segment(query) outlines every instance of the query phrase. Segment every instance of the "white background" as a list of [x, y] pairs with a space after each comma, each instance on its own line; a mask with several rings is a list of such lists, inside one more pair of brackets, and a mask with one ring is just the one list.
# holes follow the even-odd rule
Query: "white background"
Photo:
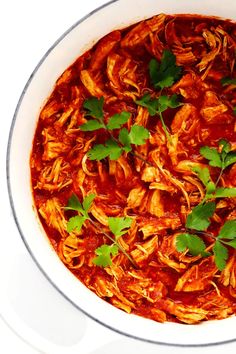
[[197, 349], [177, 348], [166, 347], [148, 344], [127, 338], [102, 327], [76, 310], [56, 292], [38, 270], [25, 249], [13, 221], [7, 195], [5, 169], [5, 159], [9, 128], [16, 104], [23, 88], [34, 68], [41, 58], [58, 37], [83, 16], [106, 1], [102, 0], [70, 0], [64, 1], [8, 0], [0, 5], [0, 46], [1, 50], [0, 59], [0, 120], [1, 124], [0, 133], [0, 219], [1, 223], [0, 262], [0, 314], [4, 317], [0, 321], [0, 353], [9, 354], [24, 354], [47, 353], [51, 354], [70, 353], [92, 354], [125, 353], [143, 353], [147, 354], [160, 353], [209, 353], [236, 352], [236, 344], [230, 344], [223, 346]]

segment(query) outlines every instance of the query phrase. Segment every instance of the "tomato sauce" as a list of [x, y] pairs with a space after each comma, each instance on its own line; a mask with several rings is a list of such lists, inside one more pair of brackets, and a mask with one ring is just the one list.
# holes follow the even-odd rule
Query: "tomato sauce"
[[[235, 312], [235, 301], [231, 284], [225, 285], [224, 276], [216, 268], [211, 274], [203, 275], [204, 259], [200, 258], [192, 261], [189, 255], [181, 256], [174, 247], [175, 235], [182, 230], [189, 210], [183, 188], [188, 197], [191, 208], [199, 204], [201, 197], [199, 190], [189, 177], [196, 178], [189, 169], [183, 169], [183, 161], [198, 163], [206, 166], [208, 162], [200, 156], [199, 150], [203, 146], [217, 147], [219, 139], [226, 138], [235, 149], [236, 145], [236, 118], [232, 110], [236, 104], [236, 86], [223, 86], [220, 81], [224, 77], [235, 77], [236, 23], [215, 18], [187, 15], [160, 15], [152, 19], [119, 31], [103, 38], [66, 70], [58, 80], [53, 91], [41, 112], [34, 138], [31, 157], [32, 190], [36, 207], [46, 232], [60, 258], [76, 277], [99, 296], [123, 310], [158, 321], [168, 321], [194, 323], [214, 318], [218, 320]], [[93, 97], [104, 98], [104, 122], [107, 123], [112, 115], [125, 111], [130, 112], [131, 118], [125, 126], [128, 130], [133, 124], [144, 125], [149, 131], [151, 136], [144, 145], [134, 149], [145, 161], [140, 160], [130, 153], [123, 155], [118, 161], [111, 161], [107, 158], [100, 161], [89, 160], [87, 153], [94, 144], [104, 144], [110, 137], [109, 132], [103, 129], [90, 132], [82, 132], [79, 127], [89, 119], [83, 106], [85, 100]], [[95, 266], [93, 262], [97, 248], [104, 244], [110, 244], [101, 230], [109, 232], [106, 221], [109, 216], [121, 217], [125, 215], [137, 220], [130, 232], [122, 237], [123, 246], [136, 260], [138, 267], [134, 268], [121, 252], [115, 257], [113, 266], [105, 268]], [[159, 90], [153, 87], [148, 69], [150, 60], [154, 58], [160, 63], [164, 48], [175, 55], [177, 65], [182, 67], [181, 76], [169, 87]], [[101, 226], [97, 229], [87, 221], [81, 232], [67, 233], [66, 224], [70, 217], [77, 215], [74, 211], [65, 211], [64, 207], [73, 193], [81, 200], [92, 191], [97, 194], [91, 213], [92, 220]], [[170, 135], [178, 138], [174, 153], [169, 147], [158, 114], [151, 117], [145, 108], [138, 106], [136, 102], [146, 93], [157, 99], [161, 95], [177, 95], [181, 103], [180, 107], [167, 109], [162, 115]], [[230, 199], [218, 209], [212, 227], [216, 235], [224, 222], [235, 209], [235, 200]], [[192, 290], [175, 290], [185, 273], [191, 283], [197, 282], [201, 277], [205, 279], [204, 284]], [[230, 186], [230, 167], [224, 173], [220, 182], [221, 186]], [[219, 306], [213, 302], [218, 295], [228, 309], [222, 316]], [[190, 107], [192, 113], [181, 116], [177, 123], [177, 117], [182, 107]], [[155, 166], [155, 177], [147, 178], [147, 169]], [[216, 179], [219, 173], [218, 168], [210, 167], [212, 178]], [[192, 309], [199, 308], [199, 317], [191, 317]], [[212, 240], [203, 236], [207, 246], [211, 248]], [[152, 247], [146, 243], [158, 236]], [[208, 108], [220, 112], [208, 114]], [[204, 306], [204, 296], [208, 299], [209, 305]], [[118, 139], [119, 129], [113, 135]], [[190, 273], [192, 268], [196, 270], [195, 275]], [[136, 191], [136, 195], [132, 201], [131, 195]], [[145, 231], [147, 226], [155, 231]], [[112, 36], [119, 38], [115, 43]], [[190, 314], [187, 319], [185, 312]], [[163, 289], [159, 291], [160, 283]]]

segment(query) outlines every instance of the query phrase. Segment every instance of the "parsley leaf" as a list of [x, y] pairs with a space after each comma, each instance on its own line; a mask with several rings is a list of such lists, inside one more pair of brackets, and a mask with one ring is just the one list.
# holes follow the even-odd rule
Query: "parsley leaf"
[[112, 160], [116, 160], [120, 157], [122, 153], [122, 149], [116, 142], [111, 139], [110, 139], [105, 142], [105, 145], [101, 144], [97, 144], [93, 146], [94, 147], [90, 149], [87, 154], [90, 160], [95, 160], [99, 161], [107, 157], [108, 157]]
[[104, 97], [102, 97], [99, 99], [95, 97], [91, 97], [93, 98], [86, 99], [83, 104], [83, 107], [88, 111], [86, 114], [87, 116], [91, 116], [99, 120], [103, 118], [103, 113]]
[[171, 142], [171, 138], [164, 121], [162, 114], [167, 108], [174, 108], [178, 107], [182, 105], [178, 100], [178, 96], [175, 94], [171, 96], [162, 95], [157, 99], [152, 99], [150, 94], [148, 94], [143, 96], [140, 100], [135, 100], [136, 104], [140, 105], [147, 108], [150, 115], [153, 116], [157, 114], [159, 115], [162, 125], [164, 131], [169, 142]]
[[226, 267], [226, 263], [228, 258], [228, 251], [226, 247], [222, 245], [223, 244], [219, 241], [217, 239], [213, 247], [213, 251], [215, 259], [215, 261], [217, 268], [221, 271]]
[[109, 152], [108, 148], [104, 145], [100, 144], [97, 144], [93, 146], [94, 147], [90, 149], [87, 154], [90, 160], [97, 160], [99, 161], [109, 156]]
[[225, 166], [225, 168], [236, 162], [236, 152], [229, 152], [225, 158], [224, 164]]
[[158, 63], [156, 59], [152, 59], [149, 64], [149, 73], [151, 80], [151, 82], [155, 88], [158, 88], [163, 89], [163, 88], [172, 86], [175, 81], [179, 79], [182, 69], [181, 67], [176, 65], [176, 58], [174, 54], [170, 51], [168, 50], [164, 50], [163, 53], [161, 60], [161, 63]]
[[235, 249], [236, 249], [236, 239], [235, 239], [231, 241], [229, 241], [228, 240], [227, 245]]
[[145, 94], [140, 100], [136, 100], [135, 103], [143, 107], [147, 108], [150, 115], [151, 116], [153, 116], [157, 114], [159, 105], [159, 100], [157, 99], [151, 99], [151, 95], [149, 94]]
[[71, 217], [68, 222], [67, 225], [67, 232], [69, 233], [73, 231], [74, 230], [80, 231], [84, 222], [87, 218], [85, 216], [81, 216], [77, 215], [78, 216]]
[[111, 116], [107, 125], [107, 128], [110, 130], [116, 129], [120, 129], [123, 124], [127, 123], [131, 115], [129, 112], [123, 111], [121, 113], [113, 114], [115, 115]]
[[221, 156], [222, 154], [224, 158], [226, 153], [227, 155], [231, 150], [231, 146], [229, 142], [225, 139], [220, 139], [218, 143], [219, 147], [221, 151]]
[[67, 205], [64, 209], [69, 210], [74, 210], [79, 212], [83, 212], [83, 208], [76, 194], [72, 194], [72, 195], [69, 199]]
[[209, 146], [205, 146], [200, 148], [200, 154], [205, 158], [208, 160], [209, 160], [209, 164], [210, 166], [222, 168], [222, 163], [220, 153], [216, 150], [218, 149], [207, 147]]
[[212, 148], [207, 146], [200, 148], [200, 154], [208, 160], [210, 161], [209, 164], [210, 165], [214, 167], [218, 167], [222, 169], [222, 171], [227, 167], [232, 164], [236, 162], [236, 152], [231, 151], [231, 145], [227, 140], [223, 139], [221, 139], [218, 144], [221, 151], [222, 152], [218, 152], [216, 148]]
[[225, 77], [220, 80], [222, 85], [224, 86], [234, 84], [232, 85], [236, 85], [236, 78]]
[[151, 116], [154, 116], [155, 114], [159, 114], [163, 112], [168, 108], [176, 108], [182, 105], [183, 104], [178, 101], [178, 96], [175, 94], [171, 95], [173, 96], [162, 95], [157, 98], [152, 99], [150, 94], [146, 94], [139, 100], [135, 100], [136, 104], [140, 105], [147, 108]]
[[[119, 134], [119, 138], [118, 142], [112, 139], [107, 140], [104, 145], [100, 144], [94, 145], [92, 149], [89, 150], [87, 154], [90, 160], [101, 160], [108, 156], [112, 160], [117, 160], [121, 155], [123, 151], [130, 152], [132, 149], [131, 144], [140, 145], [144, 144], [146, 139], [148, 139], [149, 135], [149, 131], [142, 126], [135, 125], [131, 127], [130, 133], [125, 127], [121, 129]], [[120, 142], [122, 146], [119, 145]]]
[[215, 191], [216, 187], [215, 183], [211, 181], [210, 173], [208, 168], [204, 167], [205, 168], [198, 167], [200, 166], [196, 166], [192, 168], [192, 171], [196, 173], [198, 176], [198, 177], [204, 185], [206, 188], [206, 193], [205, 200], [212, 196], [212, 193]]
[[210, 181], [211, 180], [210, 177], [209, 169], [204, 167], [205, 168], [202, 168], [198, 166], [194, 166], [192, 169], [192, 171], [196, 173], [198, 176], [198, 177], [205, 186], [207, 186], [207, 185]]
[[93, 259], [93, 263], [98, 266], [105, 267], [112, 265], [112, 261], [111, 256], [114, 256], [118, 254], [118, 247], [116, 244], [108, 245], [104, 244], [95, 250], [95, 255], [96, 253], [97, 257]]
[[229, 220], [225, 222], [225, 223], [221, 229], [219, 233], [218, 238], [222, 239], [236, 239], [236, 220]]
[[131, 225], [133, 221], [133, 219], [128, 217], [109, 217], [108, 220], [108, 224], [109, 228], [116, 238], [116, 240], [121, 236], [124, 234], [126, 234]]
[[194, 256], [204, 253], [206, 246], [204, 242], [199, 236], [192, 234], [186, 233], [182, 233], [184, 234], [179, 234], [176, 239], [176, 247], [177, 251], [181, 252], [185, 252], [188, 248], [190, 254], [191, 254]]
[[95, 200], [96, 195], [92, 193], [88, 195], [84, 198], [82, 205], [83, 205], [83, 208], [85, 213], [88, 213], [89, 210], [92, 205], [94, 198]]
[[224, 187], [226, 188], [221, 187], [223, 188], [218, 188], [216, 189], [214, 195], [213, 193], [212, 197], [217, 198], [223, 198], [232, 197], [236, 197], [236, 188], [228, 188]]
[[101, 128], [105, 128], [104, 127], [103, 123], [100, 122], [96, 120], [91, 120], [87, 121], [87, 122], [83, 124], [79, 127], [81, 131], [92, 131], [97, 130]]
[[148, 139], [149, 135], [149, 131], [145, 128], [142, 126], [137, 125], [133, 125], [131, 128], [130, 132], [125, 128], [121, 129], [119, 135], [119, 140], [120, 142], [123, 146], [124, 151], [128, 152], [132, 150], [131, 144], [138, 145], [142, 145], [144, 144], [146, 139]]
[[131, 144], [137, 145], [141, 145], [145, 144], [145, 140], [149, 138], [149, 131], [145, 128], [142, 126], [137, 125], [133, 125], [131, 128], [129, 135], [130, 140]]
[[104, 98], [102, 97], [99, 99], [95, 97], [93, 97], [84, 101], [83, 106], [87, 111], [86, 115], [84, 116], [89, 116], [95, 118], [90, 120], [80, 126], [80, 130], [83, 131], [92, 131], [97, 130], [101, 128], [106, 128], [105, 124], [104, 123], [104, 116], [103, 112]]
[[173, 96], [161, 95], [158, 100], [159, 104], [158, 112], [163, 112], [168, 108], [176, 108], [182, 105], [183, 104], [178, 101], [178, 96], [175, 94], [171, 95]]
[[216, 206], [215, 202], [209, 202], [204, 204], [200, 204], [193, 208], [191, 213], [188, 215], [186, 223], [186, 227], [190, 229], [198, 230], [199, 231], [203, 231], [207, 229], [210, 224], [209, 218], [212, 217], [215, 211]]
[[70, 218], [67, 224], [67, 229], [68, 233], [72, 232], [74, 230], [80, 231], [85, 220], [89, 219], [88, 212], [91, 206], [94, 199], [95, 199], [96, 195], [91, 193], [85, 197], [82, 203], [82, 205], [78, 198], [75, 194], [72, 194], [72, 195], [68, 201], [67, 206], [63, 209], [76, 211], [80, 214]]
[[130, 227], [132, 223], [132, 218], [126, 217], [109, 217], [108, 220], [108, 224], [110, 231], [114, 234], [115, 238], [112, 237], [108, 234], [104, 232], [105, 236], [107, 236], [114, 243], [111, 245], [103, 245], [95, 250], [95, 252], [98, 257], [97, 256], [94, 260], [93, 258], [93, 263], [99, 266], [104, 267], [108, 266], [112, 264], [112, 261], [111, 256], [114, 256], [118, 254], [119, 249], [122, 251], [131, 262], [131, 263], [135, 265], [132, 259], [119, 243], [117, 242], [119, 238], [120, 237], [127, 232]]
[[81, 125], [80, 128], [83, 131], [93, 131], [102, 128], [109, 130], [118, 129], [124, 124], [127, 122], [131, 115], [129, 112], [123, 111], [120, 113], [115, 114], [109, 118], [109, 120], [107, 126], [104, 122], [104, 115], [103, 110], [104, 100], [104, 96], [99, 99], [95, 97], [92, 97], [92, 98], [85, 100], [83, 106], [87, 111], [86, 116], [90, 116], [96, 119], [92, 119]]
[[128, 130], [125, 128], [124, 128], [120, 130], [119, 136], [119, 140], [120, 142], [123, 146], [124, 151], [129, 152], [132, 150], [130, 138]]

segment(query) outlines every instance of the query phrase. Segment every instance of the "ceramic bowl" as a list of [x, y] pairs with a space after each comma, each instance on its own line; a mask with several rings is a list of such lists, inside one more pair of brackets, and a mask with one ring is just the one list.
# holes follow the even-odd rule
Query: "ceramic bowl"
[[33, 258], [50, 282], [57, 288], [59, 292], [79, 309], [100, 323], [120, 333], [147, 341], [172, 345], [196, 346], [211, 345], [232, 341], [236, 338], [235, 331], [236, 317], [232, 317], [222, 320], [205, 322], [199, 325], [188, 325], [173, 323], [166, 323], [162, 324], [151, 320], [126, 313], [105, 302], [89, 290], [64, 266], [51, 246], [35, 211], [31, 190], [29, 159], [35, 130], [40, 110], [53, 88], [56, 80], [66, 68], [103, 36], [113, 30], [122, 28], [149, 17], [162, 12], [170, 14], [180, 13], [209, 15], [236, 20], [236, 0], [230, 0], [177, 0], [114, 0], [97, 9], [92, 13], [81, 19], [64, 34], [50, 49], [38, 64], [23, 91], [16, 110], [12, 124], [9, 140], [7, 162], [9, 194], [14, 215], [20, 234], [26, 246]]

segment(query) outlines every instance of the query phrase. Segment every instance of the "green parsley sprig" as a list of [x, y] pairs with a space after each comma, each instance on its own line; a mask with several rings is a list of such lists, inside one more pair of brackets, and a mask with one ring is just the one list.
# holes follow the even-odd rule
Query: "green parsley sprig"
[[230, 143], [226, 140], [225, 139], [221, 139], [218, 144], [219, 148], [218, 151], [216, 148], [205, 146], [200, 149], [200, 153], [205, 159], [209, 160], [209, 165], [211, 166], [220, 168], [220, 173], [218, 178], [216, 182], [216, 186], [218, 184], [223, 173], [226, 168], [232, 164], [236, 162], [236, 153], [235, 151], [231, 151], [232, 148]]
[[169, 108], [176, 108], [182, 105], [183, 104], [178, 101], [178, 96], [175, 94], [171, 95], [173, 96], [162, 95], [157, 98], [151, 98], [151, 94], [146, 94], [139, 100], [134, 101], [139, 105], [147, 108], [150, 115], [151, 116], [159, 115], [165, 135], [169, 142], [171, 142], [171, 137], [166, 126], [162, 113]]
[[70, 218], [67, 224], [67, 229], [68, 233], [72, 232], [74, 230], [80, 231], [85, 221], [90, 219], [88, 213], [96, 196], [95, 194], [90, 194], [84, 198], [82, 205], [78, 198], [75, 194], [72, 194], [65, 209], [68, 210], [78, 211], [78, 215], [74, 216]]
[[[100, 160], [108, 157], [112, 160], [117, 160], [121, 156], [123, 152], [132, 152], [132, 144], [138, 146], [144, 144], [146, 139], [149, 137], [149, 133], [147, 129], [142, 126], [137, 125], [133, 125], [130, 130], [130, 132], [125, 128], [121, 128], [118, 139], [113, 137], [105, 142], [105, 144], [96, 144], [93, 148], [88, 151], [88, 157], [92, 160]], [[137, 158], [144, 159], [138, 155], [133, 153]]]
[[[210, 234], [210, 237], [214, 238], [215, 242], [213, 248], [213, 252], [217, 268], [221, 271], [226, 267], [226, 263], [228, 259], [229, 253], [228, 255], [228, 250], [226, 246], [236, 249], [236, 220], [227, 220], [220, 230], [219, 234], [216, 237]], [[204, 241], [198, 236], [194, 234], [186, 233], [178, 235], [176, 245], [177, 250], [180, 252], [184, 252], [188, 249], [189, 253], [190, 253], [194, 256], [200, 255], [205, 256], [210, 256], [211, 254], [210, 252], [206, 252], [206, 245]]]
[[[115, 114], [109, 118], [107, 125], [104, 120], [103, 106], [104, 104], [104, 98], [102, 97], [99, 99], [94, 97], [89, 99], [85, 100], [83, 106], [87, 111], [86, 116], [90, 116], [90, 120], [80, 126], [81, 131], [94, 131], [102, 128], [108, 131], [111, 138], [107, 140], [104, 144], [96, 144], [89, 150], [87, 154], [90, 160], [96, 160], [98, 161], [108, 157], [112, 160], [117, 160], [121, 156], [123, 152], [130, 152], [138, 158], [146, 162], [142, 157], [132, 152], [132, 145], [143, 145], [145, 141], [149, 136], [149, 131], [142, 126], [137, 125], [133, 125], [129, 132], [126, 128], [122, 127], [125, 123], [127, 123], [131, 115], [129, 112], [123, 111], [120, 113]], [[118, 138], [114, 137], [113, 130], [116, 129], [121, 129]]]
[[[176, 65], [176, 57], [172, 52], [164, 49], [160, 64], [154, 57], [149, 63], [149, 74], [151, 82], [155, 89], [161, 89], [161, 91], [165, 88], [172, 86], [175, 81], [179, 79], [182, 71], [181, 67]], [[169, 96], [165, 95], [161, 95], [157, 98], [152, 99], [150, 94], [146, 94], [139, 100], [135, 100], [136, 104], [147, 108], [150, 116], [159, 115], [162, 125], [164, 131], [168, 141], [172, 144], [171, 137], [165, 124], [162, 113], [168, 108], [176, 108], [181, 105], [176, 94]]]
[[210, 218], [213, 217], [216, 207], [215, 199], [217, 198], [236, 197], [236, 188], [229, 188], [217, 187], [223, 172], [227, 167], [236, 162], [236, 158], [235, 153], [231, 151], [231, 145], [227, 140], [221, 139], [219, 142], [219, 149], [204, 146], [200, 150], [201, 155], [209, 161], [209, 165], [211, 166], [220, 168], [220, 172], [216, 182], [214, 183], [211, 178], [209, 169], [206, 167], [202, 168], [198, 167], [193, 168], [193, 170], [198, 176], [205, 187], [205, 196], [201, 203], [192, 209], [191, 213], [188, 215], [185, 226], [187, 231], [186, 233], [179, 234], [177, 237], [176, 247], [179, 252], [182, 252], [188, 249], [189, 253], [195, 256], [198, 255], [207, 256], [212, 254], [205, 251], [206, 245], [202, 238], [197, 235], [198, 233], [212, 237], [215, 241], [213, 248], [213, 253], [215, 258], [215, 262], [219, 270], [224, 270], [228, 256], [228, 250], [224, 245], [231, 247], [236, 249], [236, 220], [232, 220], [226, 221], [220, 231], [219, 235], [216, 237], [210, 233], [207, 233], [207, 229], [210, 224]]
[[149, 63], [149, 73], [151, 81], [151, 82], [156, 89], [161, 89], [169, 87], [173, 85], [173, 83], [179, 79], [182, 71], [181, 67], [176, 65], [176, 58], [174, 54], [170, 51], [168, 50], [164, 50], [163, 53], [160, 64], [156, 59], [152, 59]]
[[94, 226], [113, 243], [110, 245], [105, 244], [99, 247], [94, 251], [97, 256], [93, 261], [97, 266], [105, 267], [112, 264], [112, 257], [118, 254], [119, 250], [127, 257], [132, 264], [136, 267], [136, 265], [133, 260], [129, 255], [119, 243], [118, 241], [121, 236], [127, 233], [134, 219], [127, 217], [108, 217], [108, 223], [109, 229], [113, 235], [113, 237], [105, 231], [95, 222], [91, 219], [89, 215], [89, 211], [96, 196], [95, 194], [90, 194], [85, 197], [82, 204], [76, 195], [72, 194], [65, 209], [66, 210], [70, 210], [77, 211], [79, 214], [70, 218], [67, 224], [67, 230], [70, 234], [73, 230], [80, 231], [86, 220], [88, 220]]
[[[119, 250], [120, 249], [135, 266], [134, 262], [126, 252], [122, 246], [118, 243], [119, 238], [123, 235], [126, 234], [130, 227], [133, 221], [132, 218], [126, 217], [109, 217], [108, 220], [108, 225], [110, 230], [113, 235], [113, 237], [109, 236], [109, 238], [113, 243], [110, 245], [105, 244], [99, 247], [95, 250], [97, 257], [93, 259], [93, 263], [98, 266], [104, 267], [108, 266], [112, 264], [112, 261], [111, 256], [114, 256], [118, 254]], [[106, 232], [105, 235], [107, 236]]]

